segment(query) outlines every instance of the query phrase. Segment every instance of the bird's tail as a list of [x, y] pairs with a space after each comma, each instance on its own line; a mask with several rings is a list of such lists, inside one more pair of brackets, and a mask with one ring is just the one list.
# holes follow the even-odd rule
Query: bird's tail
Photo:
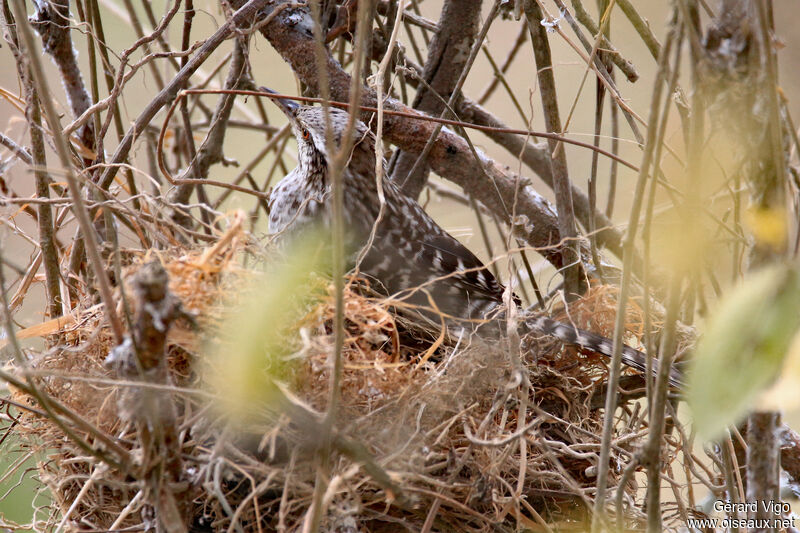
[[[610, 358], [613, 353], [613, 341], [605, 337], [579, 329], [569, 324], [563, 323], [544, 316], [528, 316], [521, 320], [523, 329], [529, 331], [538, 331], [556, 338], [568, 344], [572, 344], [604, 355]], [[642, 352], [623, 344], [622, 351], [622, 363], [641, 372], [647, 372], [647, 356]], [[674, 367], [670, 369], [669, 383], [677, 389], [683, 389], [684, 385], [683, 375]], [[660, 368], [659, 361], [653, 358], [652, 371], [654, 375], [658, 373]]]

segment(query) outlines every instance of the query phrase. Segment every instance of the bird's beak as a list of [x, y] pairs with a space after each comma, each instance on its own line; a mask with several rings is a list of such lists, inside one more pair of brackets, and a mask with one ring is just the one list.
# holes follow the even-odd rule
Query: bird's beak
[[291, 121], [296, 120], [296, 110], [300, 107], [298, 103], [293, 100], [285, 98], [274, 98], [270, 95], [277, 95], [278, 93], [266, 87], [260, 87], [260, 90], [269, 95], [271, 100], [282, 110]]

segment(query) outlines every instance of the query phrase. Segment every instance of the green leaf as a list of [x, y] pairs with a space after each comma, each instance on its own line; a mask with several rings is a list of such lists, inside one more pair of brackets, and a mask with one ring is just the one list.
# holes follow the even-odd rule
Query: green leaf
[[792, 340], [800, 326], [800, 274], [795, 266], [774, 265], [752, 274], [720, 301], [719, 306], [709, 319], [707, 330], [700, 341], [688, 372], [687, 399], [694, 416], [696, 430], [701, 437], [709, 440], [718, 437], [728, 425], [736, 423], [751, 409], [758, 394], [775, 380], [781, 369]]
[[277, 384], [291, 381], [297, 358], [293, 357], [301, 346], [299, 330], [303, 319], [314, 305], [324, 297], [328, 283], [316, 274], [328, 270], [325, 265], [329, 250], [319, 238], [307, 238], [294, 244], [287, 252], [285, 260], [270, 262], [265, 272], [256, 275], [249, 284], [237, 288], [238, 294], [233, 297], [235, 308], [219, 328], [219, 338], [211, 339], [206, 377], [215, 393], [221, 397], [221, 407], [227, 413], [245, 423], [253, 416], [274, 403], [277, 397]]

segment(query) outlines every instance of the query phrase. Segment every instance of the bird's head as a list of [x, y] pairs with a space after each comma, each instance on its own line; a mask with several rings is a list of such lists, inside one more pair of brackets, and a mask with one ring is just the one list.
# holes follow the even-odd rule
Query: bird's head
[[[327, 142], [325, 113], [322, 107], [306, 106], [285, 98], [272, 98], [273, 102], [279, 107], [288, 118], [298, 143], [298, 157], [301, 165], [317, 163], [321, 160], [327, 161], [339, 147], [343, 136], [347, 128], [349, 114], [345, 111], [333, 107], [329, 108], [329, 118], [334, 149], [330, 149]], [[360, 149], [370, 149], [366, 140], [371, 140], [370, 134], [367, 127], [360, 121], [356, 121], [352, 131], [356, 145], [362, 145]], [[270, 94], [276, 94], [272, 91], [262, 87], [261, 89]]]

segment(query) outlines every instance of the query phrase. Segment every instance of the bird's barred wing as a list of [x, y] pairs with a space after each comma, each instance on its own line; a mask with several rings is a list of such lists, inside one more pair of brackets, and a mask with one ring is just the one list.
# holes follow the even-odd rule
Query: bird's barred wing
[[[356, 241], [367, 244], [376, 220], [380, 217], [371, 246], [364, 258], [361, 271], [381, 281], [390, 293], [412, 290], [419, 286], [433, 296], [440, 309], [448, 314], [465, 318], [483, 318], [484, 312], [502, 302], [504, 288], [474, 254], [437, 224], [416, 201], [405, 195], [393, 181], [383, 178], [384, 208], [381, 214], [374, 174], [374, 153], [359, 150], [372, 145], [368, 136], [355, 150], [346, 172], [345, 213], [349, 228]], [[417, 291], [416, 302], [426, 305], [424, 293]]]
[[450, 282], [465, 290], [478, 293], [491, 299], [502, 301], [503, 287], [481, 261], [469, 250], [457, 240], [442, 230], [442, 234], [425, 236], [416, 241], [420, 248], [420, 263], [431, 266], [434, 273], [440, 276], [450, 275]]
[[[418, 203], [404, 195], [393, 183], [387, 182], [385, 189], [386, 203], [364, 271], [379, 279], [386, 280], [388, 289], [393, 292], [420, 286], [431, 294], [441, 310], [449, 314], [466, 318], [483, 318], [485, 312], [502, 302], [504, 288], [474, 254], [437, 224]], [[374, 221], [378, 214], [377, 205], [370, 218]]]

